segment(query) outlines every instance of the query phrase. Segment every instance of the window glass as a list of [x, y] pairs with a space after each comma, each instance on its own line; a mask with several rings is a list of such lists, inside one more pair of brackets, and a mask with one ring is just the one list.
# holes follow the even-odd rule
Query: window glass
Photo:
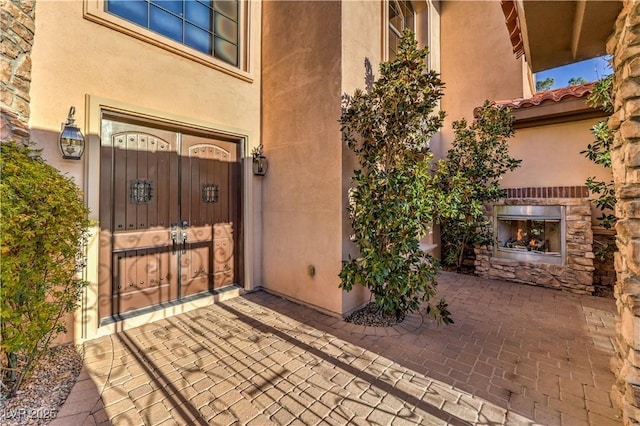
[[212, 18], [211, 9], [207, 6], [199, 2], [191, 1], [187, 1], [185, 5], [185, 16], [188, 21], [200, 27], [205, 30], [210, 31], [212, 27]]
[[108, 11], [114, 14], [122, 17], [132, 22], [146, 27], [148, 23], [148, 6], [146, 1], [142, 0], [110, 0], [108, 3]]
[[415, 33], [414, 16], [414, 10], [410, 2], [406, 0], [389, 0], [389, 7], [388, 12], [389, 16], [388, 43], [388, 52], [389, 60], [395, 59], [399, 44], [400, 39], [404, 30], [408, 29]]
[[105, 0], [106, 6], [106, 11], [192, 48], [198, 51], [222, 60], [234, 66], [239, 66], [239, 0], [233, 0]]
[[150, 29], [177, 41], [182, 42], [182, 29], [183, 21], [178, 17], [166, 11], [155, 6], [151, 6], [149, 16], [149, 27]]
[[183, 1], [179, 0], [152, 0], [149, 2], [157, 6], [175, 14], [179, 15], [183, 13]]
[[215, 37], [215, 48], [214, 46], [215, 57], [216, 57], [230, 63], [237, 63], [238, 52], [237, 51], [237, 46], [230, 43], [220, 38]]
[[187, 24], [185, 30], [185, 44], [193, 48], [206, 54], [211, 55], [212, 51], [211, 50], [212, 45], [210, 33], [192, 25]]
[[217, 0], [213, 2], [217, 11], [222, 13], [228, 17], [233, 20], [238, 20], [238, 6], [236, 1], [230, 0]]
[[233, 21], [218, 13], [215, 13], [215, 35], [221, 37], [230, 42], [233, 43], [237, 40], [238, 33], [237, 28], [237, 24]]

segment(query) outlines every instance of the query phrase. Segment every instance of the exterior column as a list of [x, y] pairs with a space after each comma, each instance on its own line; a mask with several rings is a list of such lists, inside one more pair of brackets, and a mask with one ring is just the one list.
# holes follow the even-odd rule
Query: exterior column
[[1, 42], [0, 55], [0, 87], [1, 91], [0, 102], [1, 109], [0, 126], [0, 142], [9, 140], [28, 141], [29, 137], [28, 123], [30, 114], [29, 95], [31, 79], [31, 53], [35, 30], [35, 0], [2, 0], [1, 4], [0, 27], [0, 38]]
[[607, 52], [613, 55], [614, 81], [614, 112], [607, 123], [614, 132], [614, 140], [611, 151], [613, 174], [618, 200], [616, 211], [619, 220], [616, 227], [618, 251], [615, 262], [617, 277], [615, 292], [618, 314], [616, 350], [618, 355], [612, 360], [612, 367], [617, 379], [611, 393], [612, 400], [623, 412], [624, 425], [640, 424], [640, 3], [635, 0], [626, 0], [616, 23], [614, 36], [607, 43]]

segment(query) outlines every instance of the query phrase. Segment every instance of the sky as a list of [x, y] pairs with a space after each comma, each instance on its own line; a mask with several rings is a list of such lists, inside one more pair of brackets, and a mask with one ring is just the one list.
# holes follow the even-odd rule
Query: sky
[[603, 56], [591, 59], [536, 73], [536, 81], [540, 81], [544, 80], [548, 77], [553, 77], [555, 81], [552, 89], [562, 88], [568, 86], [569, 79], [576, 77], [583, 77], [588, 82], [596, 81], [605, 76], [613, 72], [609, 64], [609, 60], [610, 56]]

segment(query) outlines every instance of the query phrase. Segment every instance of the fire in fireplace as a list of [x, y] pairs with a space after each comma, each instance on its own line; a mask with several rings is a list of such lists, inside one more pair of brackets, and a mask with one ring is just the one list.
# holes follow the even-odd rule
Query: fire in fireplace
[[497, 239], [495, 250], [497, 256], [519, 260], [559, 264], [564, 264], [564, 249], [565, 245], [564, 228], [564, 206], [519, 206], [495, 206], [495, 222], [497, 233]]

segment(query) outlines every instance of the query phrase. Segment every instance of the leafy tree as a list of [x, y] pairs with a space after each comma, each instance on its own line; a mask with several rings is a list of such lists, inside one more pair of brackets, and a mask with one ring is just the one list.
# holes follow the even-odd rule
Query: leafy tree
[[[601, 210], [601, 214], [598, 218], [605, 229], [609, 229], [613, 227], [617, 220], [613, 212], [616, 203], [615, 190], [613, 181], [606, 182], [602, 181], [598, 181], [595, 177], [589, 177], [585, 183], [591, 193], [599, 195], [593, 200], [598, 208]], [[611, 161], [610, 150], [613, 139], [613, 132], [609, 129], [605, 120], [602, 120], [592, 127], [591, 131], [594, 136], [595, 141], [587, 145], [587, 149], [580, 152], [592, 161], [606, 168], [611, 168]], [[589, 105], [609, 113], [613, 112], [612, 90], [613, 76], [609, 75], [596, 83], [588, 99]]]
[[521, 161], [509, 156], [507, 139], [513, 136], [513, 116], [509, 108], [485, 102], [478, 110], [477, 117], [470, 126], [465, 119], [454, 122], [453, 127], [455, 134], [452, 148], [448, 151], [446, 159], [440, 162], [435, 177], [441, 196], [445, 197], [448, 208], [439, 211], [436, 220], [441, 226], [442, 252], [443, 263], [456, 266], [460, 270], [466, 252], [480, 245], [492, 244], [493, 236], [489, 222], [484, 217], [483, 208], [484, 204], [495, 201], [504, 196], [504, 191], [499, 184], [504, 174], [520, 166]]
[[0, 245], [1, 249], [0, 266], [0, 383], [2, 396], [13, 396], [40, 358], [48, 349], [53, 338], [60, 333], [65, 332], [64, 315], [75, 310], [84, 282], [78, 277], [78, 266], [82, 259], [82, 243], [86, 237], [88, 228], [87, 211], [78, 188], [71, 179], [62, 175], [54, 168], [45, 163], [41, 157], [27, 146], [13, 142], [0, 143], [0, 167], [3, 175], [0, 184]]
[[574, 86], [581, 85], [587, 83], [587, 82], [583, 77], [579, 76], [580, 77], [574, 77], [569, 79], [568, 84], [570, 86]]
[[385, 314], [395, 314], [399, 320], [407, 312], [418, 310], [422, 301], [427, 301], [427, 312], [446, 323], [452, 322], [443, 299], [435, 307], [429, 302], [436, 294], [436, 274], [439, 266], [434, 258], [420, 250], [419, 241], [428, 230], [435, 207], [430, 169], [432, 157], [428, 143], [431, 136], [441, 128], [445, 112], [434, 112], [442, 95], [443, 84], [436, 72], [426, 70], [425, 61], [429, 50], [418, 48], [412, 33], [406, 30], [401, 40], [396, 60], [380, 64], [380, 77], [367, 93], [357, 89], [352, 97], [346, 97], [340, 122], [344, 140], [349, 148], [354, 151], [361, 168], [354, 171], [354, 184], [349, 193], [349, 213], [354, 234], [353, 238], [359, 247], [361, 257], [346, 260], [340, 273], [341, 282], [340, 287], [348, 291], [358, 284], [368, 287], [374, 296], [377, 308]]
[[555, 81], [553, 77], [549, 77], [544, 80], [538, 81], [536, 81], [536, 91], [543, 91], [551, 89], [554, 84]]

